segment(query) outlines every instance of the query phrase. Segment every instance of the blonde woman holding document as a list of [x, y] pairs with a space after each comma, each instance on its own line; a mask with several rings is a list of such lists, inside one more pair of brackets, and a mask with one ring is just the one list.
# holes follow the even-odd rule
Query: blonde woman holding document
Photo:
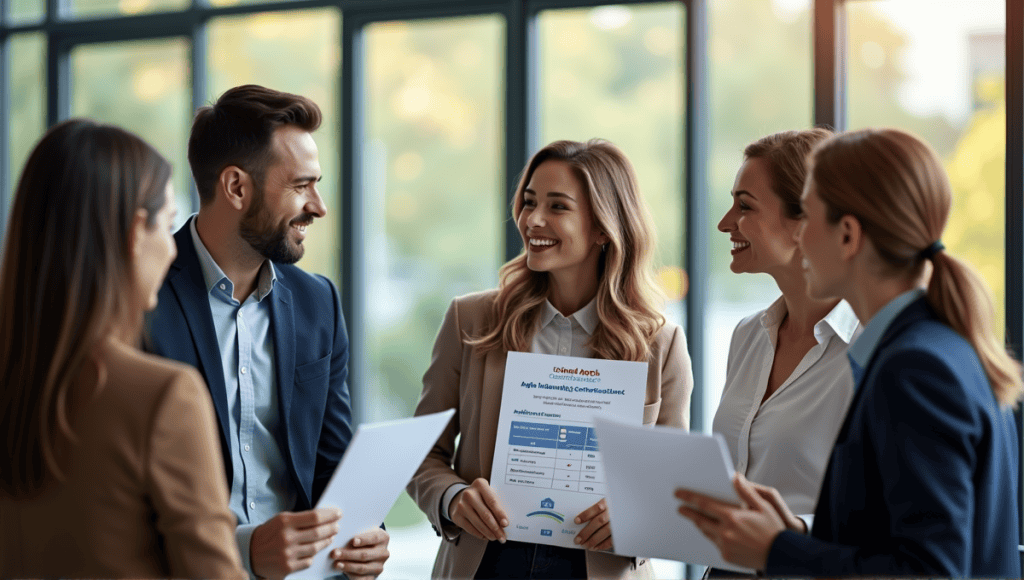
[[[720, 231], [729, 234], [732, 244], [731, 270], [736, 273], [766, 273], [774, 279], [782, 294], [771, 306], [742, 320], [734, 331], [730, 345], [726, 381], [712, 430], [724, 436], [736, 469], [749, 480], [776, 488], [784, 501], [801, 517], [791, 522], [797, 529], [808, 530], [829, 455], [852, 395], [853, 381], [846, 355], [849, 344], [861, 329], [849, 304], [837, 298], [818, 299], [807, 296], [801, 255], [794, 237], [801, 219], [800, 197], [806, 176], [806, 158], [814, 146], [832, 135], [825, 128], [771, 134], [747, 146], [732, 192], [733, 204], [717, 226]], [[712, 570], [709, 575], [716, 578], [720, 571]]]
[[612, 546], [608, 512], [603, 499], [574, 519], [585, 526], [574, 541], [586, 550], [506, 541], [507, 517], [496, 491], [489, 485], [507, 354], [511, 351], [649, 362], [643, 422], [687, 428], [692, 375], [685, 337], [678, 325], [666, 322], [656, 305], [651, 259], [655, 245], [649, 211], [639, 191], [631, 164], [620, 150], [605, 140], [582, 142], [556, 141], [532, 156], [518, 185], [512, 210], [526, 250], [501, 268], [499, 288], [454, 299], [438, 333], [416, 415], [457, 408], [456, 416], [407, 488], [443, 539], [433, 572], [434, 578], [649, 578], [654, 574], [648, 561], [606, 553]]

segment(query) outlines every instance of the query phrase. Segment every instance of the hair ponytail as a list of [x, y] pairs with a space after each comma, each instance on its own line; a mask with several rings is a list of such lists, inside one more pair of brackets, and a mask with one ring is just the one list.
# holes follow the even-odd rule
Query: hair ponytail
[[1011, 405], [1020, 399], [1023, 389], [1020, 363], [1012, 358], [993, 332], [994, 307], [990, 292], [976, 271], [966, 263], [943, 250], [939, 242], [950, 212], [952, 193], [948, 178], [935, 152], [926, 144], [911, 134], [895, 129], [865, 129], [838, 135], [819, 146], [812, 155], [810, 178], [815, 184], [817, 193], [827, 207], [827, 218], [835, 224], [843, 215], [855, 215], [876, 250], [884, 266], [892, 275], [915, 279], [922, 273], [927, 259], [934, 264], [926, 298], [940, 318], [968, 341], [977, 353], [996, 399], [1003, 405]]

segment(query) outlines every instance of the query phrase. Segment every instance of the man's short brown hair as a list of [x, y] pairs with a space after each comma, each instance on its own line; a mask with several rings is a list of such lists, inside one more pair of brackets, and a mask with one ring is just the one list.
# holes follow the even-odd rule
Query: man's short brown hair
[[284, 125], [294, 125], [309, 132], [315, 131], [321, 124], [322, 115], [318, 106], [308, 98], [255, 85], [244, 85], [227, 90], [213, 105], [200, 108], [195, 115], [188, 146], [188, 158], [201, 202], [205, 204], [213, 200], [217, 181], [224, 168], [233, 165], [251, 174], [258, 187], [262, 185], [266, 167], [273, 161], [272, 138], [274, 130]]

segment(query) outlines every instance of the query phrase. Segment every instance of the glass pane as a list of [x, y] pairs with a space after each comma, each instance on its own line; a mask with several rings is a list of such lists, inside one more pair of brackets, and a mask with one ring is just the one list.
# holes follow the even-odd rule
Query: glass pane
[[45, 14], [45, 8], [43, 0], [8, 0], [7, 5], [8, 15], [8, 22], [12, 24], [18, 24], [37, 21], [41, 20]]
[[[685, 11], [683, 3], [649, 4], [543, 11], [538, 22], [540, 57], [540, 146], [561, 138], [582, 141], [596, 137], [608, 139], [623, 150], [634, 166], [641, 190], [654, 215], [658, 244], [656, 259], [659, 280], [668, 298], [667, 315], [675, 323], [683, 323], [685, 280], [682, 259], [684, 236], [684, 99]], [[658, 577], [682, 577], [682, 563], [652, 560]]]
[[784, 130], [810, 128], [812, 120], [812, 67], [811, 0], [773, 0], [753, 2], [710, 2], [710, 45], [711, 125], [710, 140], [708, 241], [710, 286], [705, 332], [707, 359], [705, 364], [704, 427], [709, 432], [725, 381], [728, 347], [733, 329], [741, 319], [766, 307], [780, 296], [780, 290], [768, 275], [735, 274], [730, 271], [731, 247], [728, 235], [717, 231], [717, 225], [732, 203], [731, 190], [747, 145], [765, 135]]
[[[7, 120], [9, 128], [8, 142], [9, 156], [8, 191], [1, 192], [8, 211], [25, 163], [32, 148], [45, 131], [45, 40], [42, 34], [32, 34], [12, 37], [9, 42], [10, 88], [10, 112]], [[8, 216], [7, 210], [2, 215]], [[0, 224], [0, 232], [4, 229]]]
[[257, 84], [311, 98], [321, 109], [324, 118], [321, 127], [314, 135], [319, 151], [319, 159], [323, 176], [319, 190], [328, 209], [326, 216], [316, 221], [307, 234], [305, 255], [299, 264], [304, 270], [319, 273], [339, 282], [339, 230], [340, 217], [338, 145], [339, 115], [337, 110], [340, 57], [339, 44], [340, 16], [336, 10], [321, 10], [254, 15], [217, 19], [210, 22], [208, 44], [210, 83], [206, 101], [212, 102], [227, 89], [244, 84]]
[[[435, 336], [449, 302], [458, 295], [495, 287], [502, 258], [506, 209], [502, 163], [504, 22], [493, 16], [439, 20], [379, 23], [366, 28], [366, 115], [365, 188], [367, 269], [366, 292], [370, 297], [367, 315], [368, 376], [364, 394], [366, 420], [411, 416], [419, 396]], [[428, 578], [439, 541], [415, 504], [405, 494], [385, 521], [394, 541], [418, 547], [406, 555], [396, 549], [385, 573], [394, 578]]]
[[77, 17], [86, 17], [130, 15], [163, 11], [171, 11], [185, 9], [192, 3], [188, 0], [71, 0], [70, 5], [72, 14]]
[[669, 299], [669, 318], [681, 323], [685, 273], [682, 269], [683, 233], [683, 142], [684, 6], [680, 3], [544, 11], [539, 16], [540, 76], [540, 146], [561, 138], [582, 141], [596, 137], [610, 140], [624, 151], [636, 169], [640, 187], [654, 215], [659, 245], [657, 257], [658, 276]]
[[189, 214], [190, 173], [186, 159], [186, 146], [191, 117], [189, 113], [190, 93], [190, 77], [188, 61], [188, 41], [183, 38], [154, 41], [85, 45], [76, 48], [71, 52], [72, 96], [72, 116], [93, 118], [98, 121], [115, 124], [137, 134], [152, 145], [173, 164], [172, 185], [176, 193], [179, 209], [178, 224], [183, 223]]
[[[977, 0], [967, 3], [955, 0], [905, 0], [889, 2], [871, 1], [848, 3], [849, 41], [848, 51], [849, 123], [851, 129], [873, 126], [891, 126], [909, 130], [926, 140], [943, 159], [952, 184], [954, 198], [950, 220], [943, 240], [953, 253], [977, 267], [995, 296], [998, 332], [1004, 330], [1005, 136], [1006, 118], [1005, 95], [1005, 5], [1003, 0]], [[924, 11], [931, 15], [926, 20], [919, 17]]]

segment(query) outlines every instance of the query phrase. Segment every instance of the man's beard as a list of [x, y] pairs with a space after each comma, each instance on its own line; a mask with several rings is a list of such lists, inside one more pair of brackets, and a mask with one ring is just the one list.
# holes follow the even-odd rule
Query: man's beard
[[292, 224], [308, 224], [312, 222], [315, 216], [311, 214], [303, 214], [282, 227], [278, 227], [275, 219], [266, 209], [264, 193], [262, 185], [254, 188], [254, 201], [242, 219], [239, 225], [239, 235], [256, 251], [265, 258], [273, 262], [283, 264], [293, 264], [303, 257], [305, 247], [300, 243], [290, 243], [288, 237]]

